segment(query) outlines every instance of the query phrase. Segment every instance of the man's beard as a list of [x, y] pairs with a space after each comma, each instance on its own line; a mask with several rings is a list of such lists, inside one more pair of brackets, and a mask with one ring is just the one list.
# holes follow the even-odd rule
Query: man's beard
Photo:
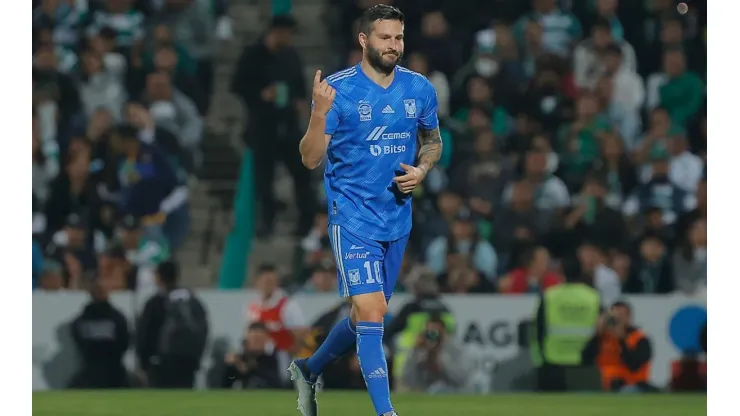
[[[388, 76], [394, 70], [395, 66], [399, 63], [402, 56], [402, 52], [397, 52], [396, 59], [393, 63], [389, 63], [383, 60], [384, 53], [382, 53], [376, 49], [369, 45], [367, 47], [367, 56], [368, 62], [372, 68]], [[393, 53], [385, 53], [385, 55], [391, 54]]]

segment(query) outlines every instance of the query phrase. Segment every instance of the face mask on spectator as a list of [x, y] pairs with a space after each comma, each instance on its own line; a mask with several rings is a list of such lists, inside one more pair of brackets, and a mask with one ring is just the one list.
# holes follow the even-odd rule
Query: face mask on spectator
[[125, 59], [122, 55], [109, 53], [103, 56], [104, 67], [115, 72], [119, 72], [125, 69], [126, 63]]
[[159, 121], [166, 120], [173, 120], [176, 116], [176, 110], [172, 102], [164, 101], [157, 101], [152, 104], [150, 108], [150, 114], [154, 119]]
[[552, 96], [547, 96], [542, 99], [540, 103], [541, 111], [546, 114], [550, 114], [553, 110], [554, 111], [558, 103], [556, 98]]
[[108, 82], [108, 80], [104, 73], [97, 73], [91, 75], [83, 74], [81, 77], [83, 81], [83, 82], [94, 85], [99, 84], [104, 84]]
[[559, 158], [558, 154], [554, 152], [550, 152], [547, 156], [547, 161], [546, 168], [547, 172], [552, 173], [553, 173], [557, 170], [559, 163]]
[[489, 78], [493, 76], [497, 73], [498, 69], [498, 64], [495, 60], [488, 58], [477, 58], [475, 65], [476, 72], [480, 75], [484, 77]]

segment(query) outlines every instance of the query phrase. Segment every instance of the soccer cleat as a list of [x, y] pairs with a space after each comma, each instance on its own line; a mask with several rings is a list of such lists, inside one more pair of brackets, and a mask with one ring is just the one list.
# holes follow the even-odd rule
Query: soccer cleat
[[318, 382], [318, 376], [310, 373], [306, 367], [304, 358], [292, 362], [287, 370], [290, 374], [291, 380], [294, 380], [298, 391], [297, 410], [304, 416], [317, 416], [316, 389]]
[[388, 412], [381, 416], [398, 416], [398, 414], [394, 411], [390, 411], [392, 412]]

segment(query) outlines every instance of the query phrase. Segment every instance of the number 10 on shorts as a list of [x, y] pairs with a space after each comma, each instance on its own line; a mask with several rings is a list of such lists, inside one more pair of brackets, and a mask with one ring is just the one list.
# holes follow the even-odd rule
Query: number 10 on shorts
[[366, 282], [364, 282], [368, 284], [379, 283], [383, 283], [380, 267], [380, 261], [364, 261], [364, 267], [366, 274]]

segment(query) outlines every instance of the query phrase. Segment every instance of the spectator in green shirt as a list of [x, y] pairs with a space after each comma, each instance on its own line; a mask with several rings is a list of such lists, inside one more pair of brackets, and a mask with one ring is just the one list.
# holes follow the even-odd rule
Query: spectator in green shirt
[[510, 132], [512, 124], [510, 116], [503, 107], [496, 105], [493, 99], [493, 94], [490, 86], [484, 77], [477, 76], [470, 78], [467, 84], [467, 94], [469, 105], [460, 109], [454, 114], [454, 118], [461, 121], [468, 120], [470, 108], [474, 106], [486, 108], [490, 114], [491, 126], [491, 131], [498, 137], [504, 137]]
[[151, 38], [143, 51], [142, 58], [144, 69], [148, 71], [153, 70], [155, 66], [154, 57], [157, 50], [164, 47], [173, 47], [177, 54], [177, 72], [187, 75], [195, 75], [197, 71], [197, 62], [182, 44], [176, 41], [172, 31], [165, 25], [158, 25], [153, 29]]
[[570, 186], [579, 186], [582, 179], [600, 153], [600, 141], [604, 134], [611, 130], [611, 126], [606, 118], [600, 113], [597, 98], [591, 94], [582, 94], [578, 102], [576, 119], [572, 123], [561, 126], [558, 132], [558, 145], [561, 156], [561, 164], [566, 182]]
[[680, 49], [672, 49], [665, 52], [663, 56], [664, 70], [667, 78], [665, 83], [659, 88], [660, 105], [667, 110], [673, 123], [685, 127], [691, 119], [702, 107], [705, 97], [705, 85], [699, 76], [695, 73], [686, 69], [685, 55]]
[[529, 22], [535, 21], [541, 24], [543, 35], [543, 46], [546, 51], [557, 54], [561, 56], [567, 56], [577, 42], [582, 38], [583, 32], [580, 21], [572, 14], [559, 9], [557, 0], [533, 0], [532, 5], [533, 11], [517, 20], [514, 26], [514, 32], [516, 36], [522, 44], [525, 37], [525, 32]]
[[639, 164], [646, 163], [649, 158], [650, 153], [656, 149], [665, 150], [668, 148], [668, 140], [685, 134], [685, 130], [681, 127], [673, 123], [666, 108], [662, 107], [656, 107], [650, 113], [649, 126], [639, 143], [635, 143], [632, 149], [634, 161]]

